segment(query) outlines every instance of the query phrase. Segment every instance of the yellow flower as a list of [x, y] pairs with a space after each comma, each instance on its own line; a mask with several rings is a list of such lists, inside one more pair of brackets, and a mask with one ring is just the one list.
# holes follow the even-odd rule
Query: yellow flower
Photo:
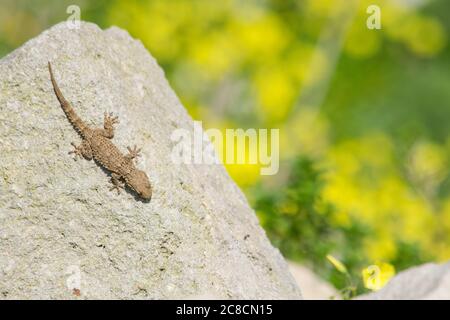
[[344, 0], [310, 0], [306, 2], [305, 6], [308, 13], [314, 15], [321, 17], [332, 17], [340, 15], [344, 10], [348, 9], [349, 5], [353, 4], [352, 1]]
[[346, 274], [347, 272], [348, 274], [347, 269], [343, 263], [331, 255], [327, 255], [326, 257], [328, 260], [339, 272], [344, 273]]
[[273, 69], [262, 70], [255, 75], [254, 80], [254, 86], [256, 90], [257, 97], [261, 106], [258, 110], [266, 121], [271, 121], [276, 122], [285, 119], [292, 107], [294, 101], [298, 93], [298, 89], [293, 82], [291, 77], [281, 70]]
[[225, 164], [227, 170], [230, 175], [239, 186], [243, 187], [247, 187], [253, 185], [261, 178], [260, 173], [260, 164], [249, 164]]
[[218, 79], [224, 76], [228, 71], [229, 73], [239, 57], [238, 50], [238, 46], [231, 35], [224, 32], [221, 34], [217, 33], [209, 33], [205, 38], [198, 40], [196, 44], [191, 47], [190, 58], [208, 75], [214, 79]]
[[403, 36], [406, 43], [411, 50], [418, 55], [426, 57], [431, 57], [439, 53], [445, 45], [446, 41], [446, 34], [443, 26], [439, 21], [428, 17], [413, 16], [408, 20], [406, 21], [403, 27]]
[[411, 175], [420, 182], [433, 182], [437, 183], [445, 178], [447, 171], [447, 163], [445, 147], [440, 146], [440, 145], [422, 141], [416, 144], [411, 151], [409, 167]]
[[381, 225], [380, 222], [374, 221], [373, 224], [377, 229], [377, 236], [373, 239], [367, 239], [364, 243], [364, 247], [367, 255], [369, 259], [376, 260], [384, 260], [396, 258], [395, 257], [397, 253], [397, 249], [395, 241], [393, 237], [394, 236], [385, 230], [392, 227], [391, 224], [387, 225]]
[[254, 62], [255, 60], [266, 61], [266, 59], [272, 59], [278, 55], [286, 46], [292, 42], [290, 31], [277, 16], [267, 12], [254, 19], [236, 19], [232, 21], [231, 30], [232, 33], [239, 43], [241, 50], [241, 54], [245, 55], [250, 60]]
[[375, 291], [380, 289], [385, 286], [388, 281], [395, 275], [395, 268], [391, 264], [385, 263], [379, 263], [369, 266], [362, 270], [362, 274], [364, 285], [367, 288]]
[[382, 40], [380, 33], [375, 30], [370, 30], [366, 28], [364, 19], [356, 19], [352, 25], [347, 35], [346, 40], [344, 44], [344, 49], [347, 53], [356, 58], [367, 58], [372, 56], [376, 54], [380, 49]]

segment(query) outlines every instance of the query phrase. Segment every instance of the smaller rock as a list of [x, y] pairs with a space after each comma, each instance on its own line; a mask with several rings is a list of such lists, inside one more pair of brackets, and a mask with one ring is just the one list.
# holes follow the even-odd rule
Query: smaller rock
[[396, 276], [380, 291], [358, 297], [357, 299], [372, 300], [445, 300], [450, 299], [450, 262], [443, 264], [439, 264], [429, 263], [406, 270], [400, 273]]

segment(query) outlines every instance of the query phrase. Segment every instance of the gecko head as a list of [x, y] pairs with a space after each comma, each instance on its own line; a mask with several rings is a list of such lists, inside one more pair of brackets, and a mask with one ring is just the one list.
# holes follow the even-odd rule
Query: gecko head
[[152, 187], [149, 181], [148, 177], [144, 171], [138, 170], [133, 170], [126, 178], [126, 180], [130, 187], [139, 194], [139, 196], [146, 200], [150, 200], [152, 196]]

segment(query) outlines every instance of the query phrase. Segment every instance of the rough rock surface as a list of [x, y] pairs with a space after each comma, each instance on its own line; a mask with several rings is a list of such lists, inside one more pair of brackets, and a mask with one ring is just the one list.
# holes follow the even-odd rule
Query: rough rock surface
[[362, 296], [357, 299], [391, 300], [446, 300], [450, 299], [450, 262], [445, 264], [439, 264], [429, 263], [403, 271], [394, 277], [384, 288], [377, 292]]
[[[30, 41], [0, 61], [0, 297], [4, 299], [23, 298], [94, 298], [132, 299], [201, 297], [220, 298], [301, 298], [300, 292], [279, 251], [272, 247], [242, 193], [220, 165], [176, 165], [171, 161], [170, 154], [174, 144], [170, 137], [174, 129], [183, 128], [192, 131], [193, 122], [169, 86], [161, 69], [140, 42], [133, 39], [124, 30], [114, 27], [102, 32], [95, 24], [83, 23], [79, 30], [70, 30], [65, 23], [60, 23]], [[92, 161], [74, 161], [67, 153], [72, 149], [70, 142], [81, 141], [63, 113], [53, 93], [46, 62], [51, 60], [56, 78], [65, 96], [88, 124], [101, 126], [104, 111], [112, 111], [121, 118], [113, 142], [124, 152], [129, 144], [142, 146], [143, 152], [137, 166], [147, 172], [154, 187], [151, 203], [139, 201], [130, 191], [118, 195], [110, 191], [109, 176]]]

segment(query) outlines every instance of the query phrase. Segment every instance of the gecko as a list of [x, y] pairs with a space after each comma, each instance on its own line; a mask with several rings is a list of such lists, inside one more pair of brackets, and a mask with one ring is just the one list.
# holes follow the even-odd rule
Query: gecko
[[72, 145], [75, 149], [68, 154], [74, 154], [75, 161], [79, 157], [89, 160], [93, 159], [102, 167], [108, 170], [111, 174], [111, 178], [112, 186], [109, 190], [117, 190], [118, 194], [126, 185], [136, 192], [142, 198], [146, 200], [150, 200], [152, 196], [152, 188], [147, 174], [143, 171], [136, 168], [133, 160], [139, 156], [141, 149], [134, 146], [134, 148], [127, 147], [129, 153], [125, 155], [110, 141], [114, 136], [114, 125], [119, 123], [118, 118], [111, 113], [104, 112], [104, 128], [91, 128], [77, 115], [74, 109], [68, 101], [64, 97], [55, 79], [50, 62], [47, 63], [54, 92], [67, 118], [82, 139], [82, 143], [78, 146], [72, 141]]

